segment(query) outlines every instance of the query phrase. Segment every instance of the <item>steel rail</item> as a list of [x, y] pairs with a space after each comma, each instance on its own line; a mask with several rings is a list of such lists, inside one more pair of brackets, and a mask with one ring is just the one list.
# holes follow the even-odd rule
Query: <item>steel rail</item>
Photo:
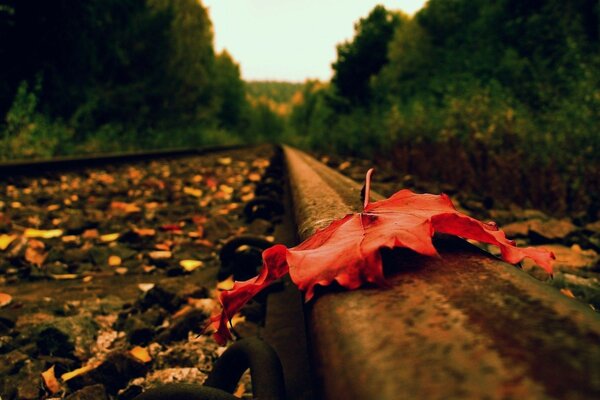
[[[600, 316], [584, 304], [563, 295], [548, 285], [459, 239], [442, 237], [435, 240], [441, 258], [426, 257], [407, 251], [388, 252], [384, 256], [384, 267], [390, 288], [367, 287], [353, 291], [323, 289], [306, 307], [309, 335], [318, 390], [322, 399], [581, 399], [600, 398]], [[299, 238], [304, 239], [333, 220], [361, 209], [360, 186], [296, 149], [284, 147], [288, 168]]]
[[28, 160], [27, 159], [10, 161], [0, 163], [0, 178], [8, 176], [34, 175], [51, 171], [90, 168], [110, 164], [128, 163], [163, 158], [193, 156], [201, 155], [221, 151], [231, 150], [244, 147], [240, 145], [233, 145], [229, 146], [211, 146], [195, 148], [184, 148], [131, 152], [99, 154], [83, 156], [79, 156], [59, 157], [50, 159]]

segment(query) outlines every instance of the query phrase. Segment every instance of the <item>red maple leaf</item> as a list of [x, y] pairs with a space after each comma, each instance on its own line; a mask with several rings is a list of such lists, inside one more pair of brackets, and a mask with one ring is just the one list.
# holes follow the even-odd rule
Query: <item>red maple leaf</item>
[[483, 223], [456, 210], [447, 195], [417, 194], [409, 190], [401, 190], [385, 200], [369, 203], [370, 176], [373, 170], [369, 170], [366, 180], [364, 209], [362, 213], [350, 214], [315, 233], [299, 245], [288, 249], [282, 245], [276, 245], [263, 252], [263, 268], [259, 276], [244, 282], [237, 282], [231, 291], [223, 292], [220, 297], [223, 308], [222, 313], [213, 317], [212, 322], [219, 325], [214, 337], [221, 343], [230, 338], [227, 322], [255, 294], [289, 271], [292, 281], [304, 292], [306, 301], [311, 300], [316, 285], [326, 286], [335, 281], [347, 289], [355, 289], [367, 282], [383, 285], [384, 281], [380, 249], [385, 248], [405, 247], [423, 255], [434, 256], [439, 255], [431, 242], [435, 232], [454, 235], [498, 246], [503, 259], [510, 263], [517, 263], [527, 256], [551, 274], [554, 256], [551, 252], [533, 248], [517, 248], [494, 223]]

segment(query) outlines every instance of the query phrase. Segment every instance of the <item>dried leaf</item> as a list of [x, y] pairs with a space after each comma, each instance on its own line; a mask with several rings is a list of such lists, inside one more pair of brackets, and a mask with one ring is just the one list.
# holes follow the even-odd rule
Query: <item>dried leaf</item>
[[179, 265], [187, 271], [190, 272], [204, 265], [204, 262], [199, 260], [192, 260], [188, 259], [186, 260], [181, 260]]
[[106, 243], [115, 241], [120, 237], [120, 233], [111, 233], [109, 234], [105, 234], [100, 236], [100, 239], [101, 241]]
[[64, 231], [60, 229], [46, 230], [40, 230], [31, 228], [27, 228], [24, 233], [25, 238], [41, 238], [48, 239], [62, 236], [63, 232]]
[[42, 378], [45, 388], [50, 394], [54, 394], [62, 390], [60, 383], [57, 379], [55, 375], [55, 366], [53, 365], [47, 370], [42, 373]]
[[121, 202], [117, 201], [113, 201], [110, 205], [112, 209], [124, 212], [125, 213], [133, 213], [140, 212], [141, 208], [135, 204], [131, 203]]
[[3, 251], [7, 249], [8, 247], [17, 237], [16, 235], [5, 234], [1, 234], [0, 237], [0, 250]]
[[92, 370], [96, 367], [96, 364], [90, 364], [85, 366], [63, 374], [61, 375], [61, 379], [64, 383], [75, 377], [83, 374]]
[[116, 267], [120, 265], [121, 265], [122, 261], [121, 257], [120, 257], [116, 255], [110, 255], [108, 259], [108, 265], [112, 267]]
[[57, 280], [71, 280], [78, 279], [80, 275], [76, 274], [51, 274], [49, 275], [52, 279]]
[[156, 235], [156, 231], [155, 229], [147, 228], [139, 228], [134, 229], [134, 232], [140, 236], [147, 237], [154, 236]]
[[155, 287], [155, 284], [153, 283], [140, 283], [139, 282], [138, 287], [141, 291], [145, 293]]
[[226, 166], [230, 165], [232, 163], [232, 159], [233, 158], [229, 157], [218, 158], [218, 163], [221, 165]]
[[137, 346], [132, 349], [131, 349], [129, 353], [134, 357], [144, 363], [147, 363], [153, 360], [146, 348], [138, 346]]
[[74, 235], [66, 235], [61, 238], [62, 242], [66, 243], [70, 243], [77, 242], [79, 238], [78, 236]]
[[257, 173], [252, 173], [248, 175], [248, 180], [252, 182], [259, 182], [261, 179], [261, 175]]
[[217, 283], [217, 289], [220, 290], [224, 291], [228, 291], [234, 288], [235, 282], [233, 278], [233, 274], [226, 279], [222, 281]]
[[6, 293], [1, 293], [0, 291], [0, 308], [4, 307], [8, 305], [12, 302], [12, 296]]
[[97, 229], [88, 229], [83, 232], [82, 237], [85, 239], [94, 239], [99, 237], [99, 233]]
[[571, 298], [575, 298], [575, 296], [571, 290], [566, 288], [562, 288], [561, 290], [560, 288], [561, 293], [562, 293], [566, 296]]
[[203, 191], [201, 189], [197, 189], [192, 187], [184, 187], [183, 190], [184, 193], [194, 197], [199, 198], [203, 195]]
[[151, 251], [153, 252], [149, 252], [148, 255], [151, 259], [156, 260], [164, 259], [168, 259], [172, 257], [172, 252], [170, 251]]
[[25, 260], [34, 265], [41, 267], [48, 255], [48, 253], [44, 251], [45, 247], [44, 243], [38, 240], [32, 239], [28, 241], [28, 245], [24, 255]]
[[182, 227], [178, 224], [167, 224], [161, 226], [160, 229], [164, 231], [177, 233], [182, 231]]

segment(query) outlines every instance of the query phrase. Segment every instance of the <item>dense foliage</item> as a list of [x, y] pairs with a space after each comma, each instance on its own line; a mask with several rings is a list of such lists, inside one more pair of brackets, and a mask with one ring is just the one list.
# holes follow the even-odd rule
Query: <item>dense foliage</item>
[[338, 47], [338, 60], [333, 64], [334, 76], [329, 86], [310, 82], [302, 93], [304, 101], [293, 110], [290, 120], [296, 141], [326, 151], [385, 156], [398, 170], [417, 175], [423, 179], [443, 181], [463, 189], [484, 192], [499, 200], [507, 199], [557, 212], [572, 212], [596, 219], [599, 205], [600, 169], [600, 53], [599, 22], [600, 4], [594, 0], [540, 0], [524, 2], [515, 0], [431, 0], [413, 18], [378, 7], [356, 24], [354, 39]]
[[36, 157], [87, 151], [98, 151], [198, 145], [216, 141], [241, 141], [243, 136], [260, 138], [261, 134], [255, 124], [262, 122], [246, 99], [245, 86], [240, 77], [239, 67], [227, 52], [216, 54], [213, 47], [212, 25], [204, 6], [197, 0], [62, 0], [43, 2], [35, 0], [0, 0], [0, 95], [0, 115], [6, 115], [0, 142], [0, 159], [17, 156]]

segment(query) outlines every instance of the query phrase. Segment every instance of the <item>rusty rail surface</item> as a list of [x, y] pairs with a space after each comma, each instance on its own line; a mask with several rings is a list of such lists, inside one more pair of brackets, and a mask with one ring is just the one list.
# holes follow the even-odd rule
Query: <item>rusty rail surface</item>
[[[442, 237], [434, 240], [442, 258], [429, 258], [407, 251], [394, 251], [384, 256], [384, 268], [391, 288], [364, 288], [356, 291], [324, 290], [306, 308], [316, 383], [322, 399], [583, 399], [600, 398], [600, 316], [586, 305], [562, 295], [555, 289], [461, 240]], [[299, 237], [303, 239], [332, 220], [361, 209], [360, 186], [298, 150], [285, 148]]]

